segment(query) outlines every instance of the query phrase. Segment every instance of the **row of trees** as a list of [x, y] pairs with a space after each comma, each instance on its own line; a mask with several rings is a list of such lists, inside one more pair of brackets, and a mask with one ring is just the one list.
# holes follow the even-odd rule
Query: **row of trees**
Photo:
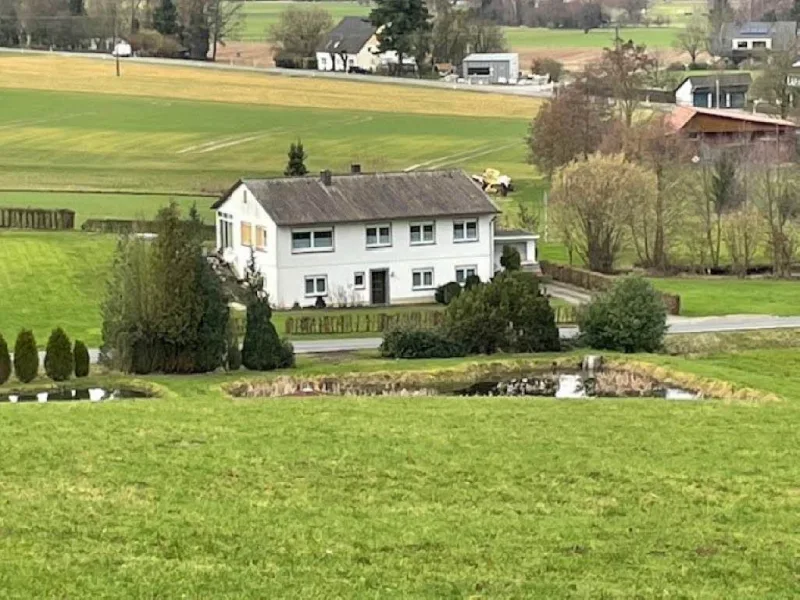
[[271, 312], [261, 277], [252, 259], [247, 273], [247, 324], [242, 350], [230, 324], [228, 303], [220, 280], [213, 271], [202, 250], [202, 223], [194, 207], [187, 220], [182, 220], [176, 204], [172, 203], [157, 214], [157, 238], [152, 241], [134, 237], [120, 238], [103, 307], [102, 347], [101, 360], [114, 369], [134, 373], [191, 373], [208, 372], [227, 365], [234, 369], [242, 365], [253, 370], [267, 370], [294, 365], [293, 346], [280, 340], [271, 319]]
[[186, 52], [191, 58], [205, 60], [210, 50], [212, 59], [216, 57], [216, 46], [223, 43], [240, 25], [242, 3], [219, 0], [107, 0], [0, 0], [0, 45], [75, 50], [99, 49], [110, 50], [114, 39], [129, 39], [137, 49], [149, 54], [177, 56]]
[[[88, 350], [83, 342], [77, 340], [73, 347], [66, 333], [60, 328], [56, 328], [52, 332], [47, 343], [44, 364], [46, 374], [51, 380], [59, 382], [68, 380], [73, 374], [79, 378], [88, 376], [90, 367], [90, 358]], [[13, 372], [21, 383], [29, 383], [35, 379], [39, 370], [39, 354], [35, 338], [32, 331], [23, 329], [18, 334], [14, 347]], [[12, 362], [8, 346], [4, 338], [0, 334], [0, 386], [8, 381], [12, 373]]]
[[[469, 52], [500, 52], [508, 48], [501, 28], [481, 15], [479, 10], [456, 9], [446, 0], [438, 1], [432, 14], [423, 0], [377, 0], [369, 18], [374, 25], [382, 28], [378, 36], [380, 52], [395, 51], [398, 56], [398, 64], [402, 64], [403, 57], [413, 57], [421, 71], [433, 64], [446, 63], [458, 64]], [[334, 25], [329, 12], [325, 9], [311, 6], [289, 6], [280, 16], [277, 23], [270, 29], [268, 40], [276, 46], [282, 55], [306, 58], [315, 56], [316, 49]]]

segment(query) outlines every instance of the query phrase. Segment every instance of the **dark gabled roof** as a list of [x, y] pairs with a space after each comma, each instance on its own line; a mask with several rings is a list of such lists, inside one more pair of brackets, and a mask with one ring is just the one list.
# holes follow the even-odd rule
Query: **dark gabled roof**
[[733, 73], [731, 74], [708, 75], [702, 76], [688, 76], [677, 86], [676, 90], [682, 86], [689, 80], [693, 89], [714, 89], [718, 80], [721, 88], [730, 87], [749, 87], [752, 82], [752, 76], [748, 73]]
[[784, 50], [790, 48], [796, 41], [798, 24], [794, 21], [777, 21], [775, 22], [746, 22], [740, 23], [730, 22], [723, 25], [721, 32], [721, 36], [728, 45], [735, 38], [769, 38], [773, 40], [773, 50]]
[[316, 51], [334, 53], [339, 54], [343, 53], [352, 54], [357, 54], [367, 42], [376, 32], [377, 28], [367, 19], [360, 17], [349, 16], [342, 19], [332, 31], [328, 34], [323, 42], [318, 47]]
[[[320, 177], [260, 179], [244, 179], [240, 181], [251, 192], [278, 226], [325, 224], [488, 214], [498, 213], [497, 208], [476, 183], [461, 170], [392, 173], [331, 175], [331, 185], [325, 185]], [[216, 209], [223, 205], [237, 185], [211, 207]]]

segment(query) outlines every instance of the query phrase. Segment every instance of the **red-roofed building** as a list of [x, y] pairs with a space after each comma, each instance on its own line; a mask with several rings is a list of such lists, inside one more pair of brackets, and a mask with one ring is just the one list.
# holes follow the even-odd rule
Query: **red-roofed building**
[[710, 145], [743, 145], [755, 142], [776, 144], [783, 149], [795, 152], [798, 125], [790, 121], [739, 110], [710, 109], [691, 107], [676, 107], [666, 119], [667, 124], [674, 130], [691, 139], [695, 139]]

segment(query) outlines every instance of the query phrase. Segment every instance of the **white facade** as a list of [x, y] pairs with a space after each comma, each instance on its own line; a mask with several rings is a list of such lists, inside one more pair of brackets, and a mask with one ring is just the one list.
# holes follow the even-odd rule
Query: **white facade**
[[[337, 71], [346, 72], [352, 67], [357, 67], [366, 71], [375, 72], [379, 67], [398, 63], [398, 57], [396, 51], [378, 52], [379, 45], [377, 36], [373, 35], [356, 54], [339, 54], [321, 51], [316, 51], [317, 69], [321, 71]], [[404, 60], [405, 65], [415, 65], [415, 59], [407, 56]]]
[[[321, 224], [313, 226], [277, 226], [242, 182], [217, 209], [217, 246], [239, 275], [243, 275], [252, 250], [273, 306], [290, 309], [295, 303], [305, 307], [313, 305], [317, 296], [323, 296], [327, 305], [352, 304], [396, 304], [431, 302], [436, 286], [476, 273], [485, 282], [495, 273], [494, 214], [473, 216], [349, 223]], [[526, 245], [523, 260], [530, 256]]]

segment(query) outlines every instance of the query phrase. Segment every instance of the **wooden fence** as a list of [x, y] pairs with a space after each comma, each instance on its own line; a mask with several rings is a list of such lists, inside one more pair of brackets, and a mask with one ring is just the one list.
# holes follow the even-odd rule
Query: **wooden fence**
[[[558, 264], [540, 260], [542, 274], [557, 281], [592, 291], [601, 291], [609, 289], [616, 279], [615, 277], [567, 265]], [[680, 315], [681, 299], [679, 295], [660, 292], [660, 294], [669, 314], [674, 315]]]
[[385, 313], [355, 312], [351, 314], [302, 316], [298, 317], [288, 317], [285, 322], [285, 335], [315, 335], [361, 333], [380, 333], [396, 327], [407, 327], [432, 328], [442, 324], [444, 316], [442, 311], [412, 311], [396, 313]]
[[67, 209], [48, 210], [27, 208], [0, 208], [0, 228], [9, 228], [43, 230], [69, 230], [74, 229], [75, 221], [75, 212]]

